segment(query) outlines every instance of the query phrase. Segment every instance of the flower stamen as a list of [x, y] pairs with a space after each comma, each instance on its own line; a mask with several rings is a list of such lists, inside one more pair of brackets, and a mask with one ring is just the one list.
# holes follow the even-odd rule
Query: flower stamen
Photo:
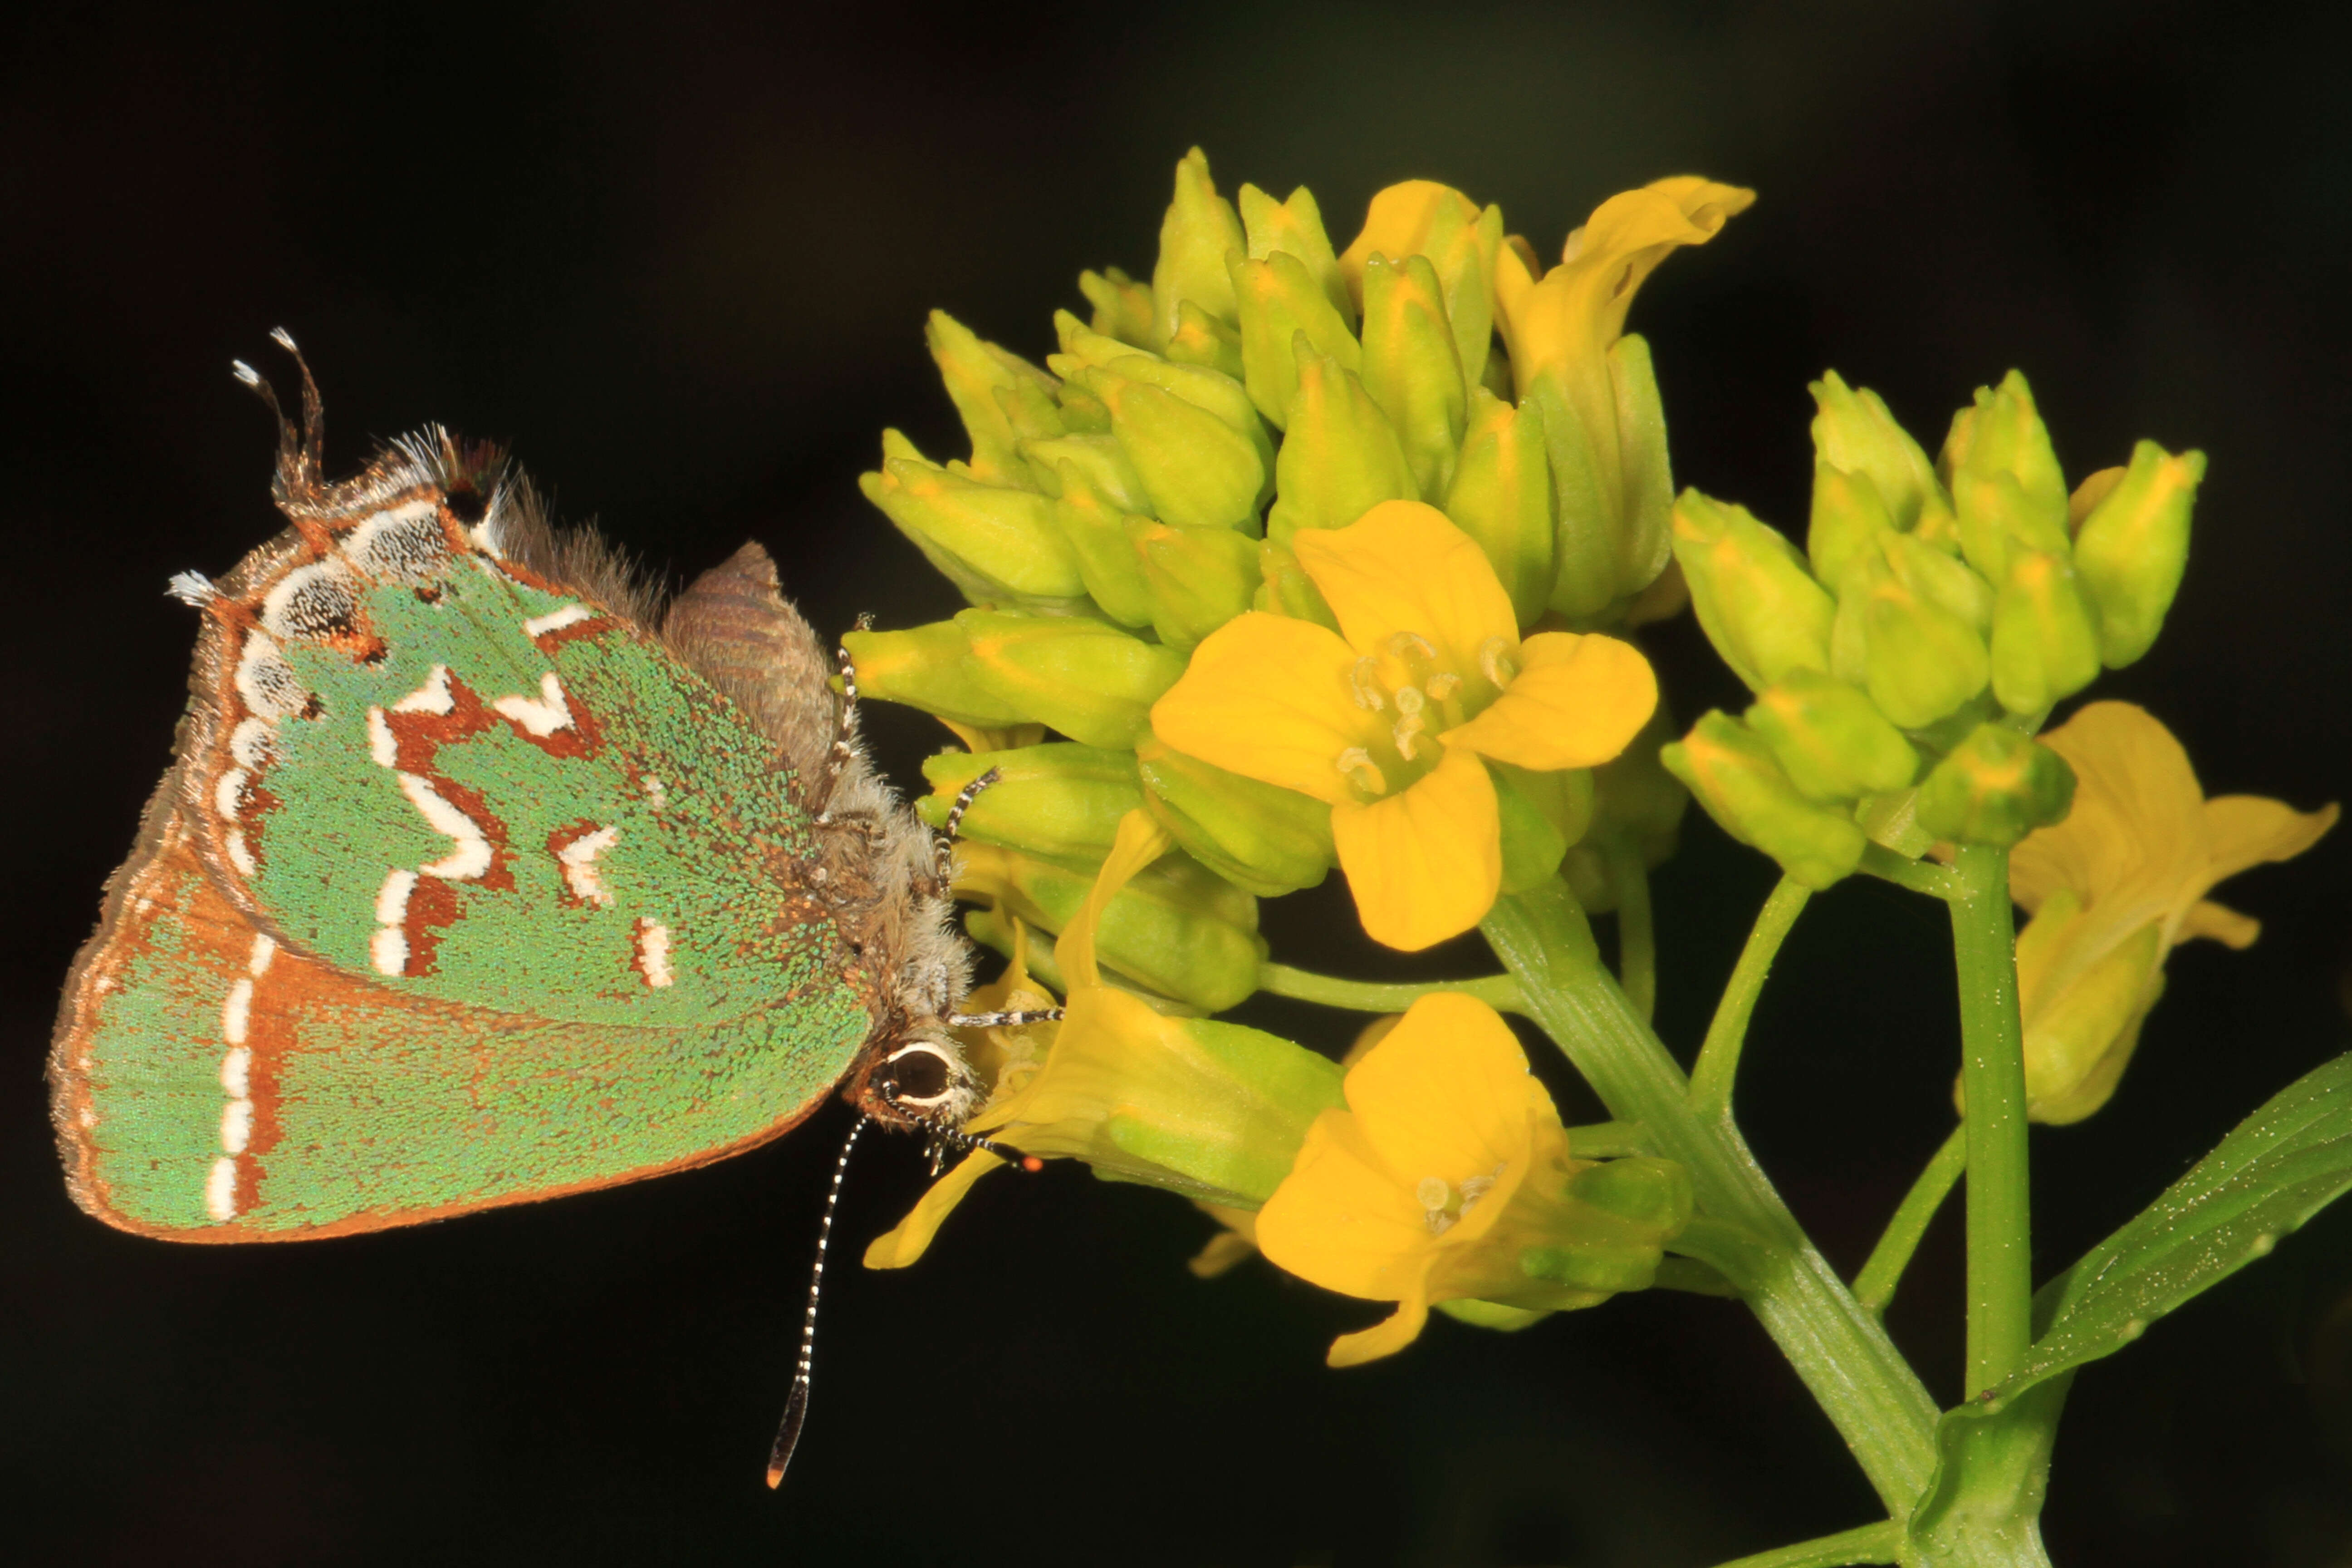
[[1487, 638], [1479, 647], [1478, 658], [1480, 670], [1489, 682], [1499, 688], [1507, 687], [1518, 673], [1516, 662], [1507, 657], [1508, 650], [1505, 639], [1497, 636]]
[[1385, 777], [1366, 749], [1361, 747], [1349, 747], [1339, 752], [1335, 760], [1335, 768], [1356, 788], [1374, 796], [1385, 795], [1388, 787]]
[[1375, 712], [1382, 710], [1384, 704], [1381, 688], [1377, 679], [1375, 660], [1369, 656], [1358, 659], [1352, 668], [1349, 679], [1352, 695], [1359, 707]]

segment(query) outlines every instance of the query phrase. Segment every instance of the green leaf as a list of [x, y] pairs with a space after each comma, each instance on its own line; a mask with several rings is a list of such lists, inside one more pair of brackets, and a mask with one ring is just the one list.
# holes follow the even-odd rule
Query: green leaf
[[2277, 1241], [2352, 1187], [2352, 1053], [2307, 1073], [2257, 1110], [2157, 1201], [2036, 1293], [2035, 1318], [2041, 1332], [2020, 1370], [1981, 1398], [1988, 1411], [1997, 1411], [2055, 1374], [2114, 1352], [2138, 1337], [2148, 1324], [2272, 1250]]

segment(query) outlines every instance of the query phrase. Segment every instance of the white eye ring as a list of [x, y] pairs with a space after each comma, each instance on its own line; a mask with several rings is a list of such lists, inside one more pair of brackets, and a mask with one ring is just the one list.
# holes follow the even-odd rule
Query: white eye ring
[[918, 1041], [902, 1047], [885, 1059], [885, 1068], [894, 1066], [908, 1057], [919, 1054], [933, 1058], [940, 1064], [945, 1080], [945, 1086], [937, 1093], [920, 1097], [893, 1093], [889, 1097], [895, 1104], [920, 1110], [937, 1109], [952, 1101], [961, 1093], [961, 1082], [965, 1071], [960, 1058], [932, 1043]]

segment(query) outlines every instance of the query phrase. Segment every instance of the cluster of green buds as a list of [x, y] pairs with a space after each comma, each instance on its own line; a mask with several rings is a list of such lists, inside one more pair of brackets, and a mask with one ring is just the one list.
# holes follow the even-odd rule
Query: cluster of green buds
[[2091, 474], [2070, 492], [2024, 378], [2014, 373], [1959, 413], [1935, 464], [1869, 389], [1853, 390], [1832, 373], [1815, 384], [1815, 482], [1805, 552], [1740, 508], [1685, 491], [1673, 510], [1674, 547], [1702, 627], [1757, 699], [1742, 717], [1712, 710], [1662, 758], [1731, 834], [1772, 856], [1794, 880], [1820, 889], [1853, 871], [1872, 839], [1915, 855], [1929, 841], [2007, 846], [2066, 815], [2075, 779], [2063, 757], [2033, 739], [2054, 704], [2148, 651], [2170, 606], [2185, 564], [2191, 507], [2205, 459], [2139, 442], [2128, 465]]
[[[1219, 195], [1197, 149], [1181, 162], [1149, 282], [1111, 268], [1079, 279], [1092, 316], [1056, 313], [1056, 351], [1036, 365], [935, 312], [928, 341], [971, 444], [969, 458], [935, 463], [893, 430], [864, 492], [972, 605], [946, 622], [847, 637], [864, 694], [921, 707], [955, 728], [970, 752], [933, 758], [925, 816], [938, 824], [961, 785], [992, 765], [1002, 779], [969, 812], [960, 879], [976, 939], [1007, 951], [1013, 917], [1049, 932], [1064, 929], [1125, 812], [1139, 805], [1172, 836], [1180, 851], [1127, 890], [1101, 924], [1103, 962], [1129, 981], [1203, 1012], [1228, 1006], [1254, 990], [1264, 956], [1254, 900], [1318, 884], [1335, 862], [1331, 803], [1218, 767], [1162, 742], [1150, 717], [1205, 637], [1252, 609], [1338, 628], [1338, 617], [1292, 547], [1303, 531], [1346, 528], [1387, 501], [1432, 505], [1485, 551], [1523, 630], [1623, 628], [1680, 607], [1668, 531], [1671, 485], [1660, 399], [1643, 340], [1620, 334], [1633, 289], [1675, 247], [1706, 241], [1751, 195], [1693, 177], [1664, 181], [1605, 203], [1548, 272], [1495, 208], [1424, 180], [1382, 190], [1354, 243], [1336, 250], [1310, 193]], [[1518, 866], [1514, 826], [1541, 826], [1546, 875], [1588, 831], [1615, 835], [1652, 864], [1670, 849], [1683, 793], [1654, 765], [1629, 770], [1593, 813], [1589, 778], [1545, 786], [1578, 806], [1504, 823]], [[1590, 851], [1580, 868], [1605, 909], [1609, 881]]]

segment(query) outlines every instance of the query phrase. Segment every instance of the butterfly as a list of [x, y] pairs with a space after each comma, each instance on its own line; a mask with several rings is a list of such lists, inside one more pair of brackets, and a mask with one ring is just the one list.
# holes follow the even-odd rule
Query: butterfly
[[[866, 1120], [952, 1142], [979, 1089], [952, 1035], [971, 978], [971, 952], [951, 923], [949, 848], [877, 777], [857, 736], [854, 672], [842, 658], [843, 683], [755, 542], [661, 606], [593, 533], [560, 531], [509, 459], [433, 428], [387, 446], [355, 479], [321, 480], [320, 395], [305, 364], [300, 425], [281, 414], [273, 498], [290, 525], [215, 583], [184, 573], [170, 591], [204, 612], [174, 757], [67, 983], [50, 1061], [52, 1107], [72, 1198], [105, 1223], [149, 1237], [199, 1243], [295, 1240], [370, 1231], [632, 1181], [717, 1160], [777, 1138], [810, 1114], [836, 1085]], [[237, 374], [278, 408], [267, 383], [240, 363]]]

